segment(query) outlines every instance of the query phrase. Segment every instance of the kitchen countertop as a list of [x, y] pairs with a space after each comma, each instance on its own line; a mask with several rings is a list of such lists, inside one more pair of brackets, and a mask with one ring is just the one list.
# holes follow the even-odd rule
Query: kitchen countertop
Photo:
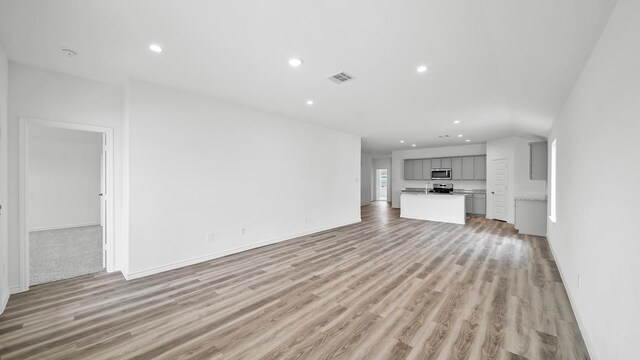
[[459, 196], [463, 196], [466, 194], [452, 193], [440, 193], [421, 191], [404, 191], [404, 190], [400, 193], [405, 194], [411, 195], [428, 196], [453, 196], [451, 197]]
[[463, 194], [486, 194], [486, 190], [484, 189], [469, 189], [471, 190], [463, 189], [454, 189], [453, 191], [454, 193]]
[[410, 188], [408, 189], [401, 190], [401, 193], [416, 194], [442, 195], [469, 195], [478, 194], [482, 195], [486, 194], [486, 189], [469, 189], [471, 190], [463, 189], [454, 189], [451, 194], [433, 193], [434, 192], [427, 193], [426, 189], [418, 188]]

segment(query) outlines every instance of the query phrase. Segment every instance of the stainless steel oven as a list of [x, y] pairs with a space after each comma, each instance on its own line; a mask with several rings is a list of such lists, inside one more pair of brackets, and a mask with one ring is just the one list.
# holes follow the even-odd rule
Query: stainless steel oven
[[431, 169], [431, 179], [434, 180], [451, 180], [451, 169], [446, 169], [442, 168], [440, 169]]

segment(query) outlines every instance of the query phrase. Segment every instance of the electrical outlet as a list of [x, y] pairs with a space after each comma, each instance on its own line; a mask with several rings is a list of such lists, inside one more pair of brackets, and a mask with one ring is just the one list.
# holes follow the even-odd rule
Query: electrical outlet
[[303, 222], [306, 223], [307, 223], [308, 218], [306, 217], [308, 216], [304, 216], [303, 218]]
[[578, 275], [578, 289], [581, 290], [581, 275]]
[[241, 234], [244, 235], [246, 234], [246, 229], [244, 226], [241, 230]]
[[207, 242], [209, 243], [213, 243], [215, 241], [215, 237], [214, 233], [208, 233], [206, 237]]

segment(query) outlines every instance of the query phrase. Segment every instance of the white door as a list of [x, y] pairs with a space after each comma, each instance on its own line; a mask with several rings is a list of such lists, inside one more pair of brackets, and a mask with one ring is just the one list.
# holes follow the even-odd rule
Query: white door
[[492, 218], [498, 220], [507, 221], [507, 215], [508, 209], [507, 205], [508, 191], [508, 159], [496, 159], [492, 161], [492, 169], [493, 181], [491, 194], [492, 198]]
[[106, 255], [107, 223], [106, 225], [107, 217], [107, 192], [107, 171], [106, 167], [107, 165], [106, 138], [106, 134], [102, 133], [102, 150], [100, 172], [100, 181], [101, 185], [100, 192], [98, 195], [100, 198], [100, 224], [102, 228], [103, 259], [103, 267], [106, 268], [106, 263], [107, 259]]

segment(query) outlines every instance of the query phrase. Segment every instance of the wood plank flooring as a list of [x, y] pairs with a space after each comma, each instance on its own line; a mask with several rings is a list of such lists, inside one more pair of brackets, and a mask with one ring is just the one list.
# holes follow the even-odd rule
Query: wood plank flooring
[[13, 295], [0, 319], [0, 359], [414, 359], [589, 359], [557, 268], [545, 238], [519, 235], [509, 224], [471, 216], [465, 226], [399, 218], [399, 213], [382, 202], [362, 208], [362, 223], [300, 238], [128, 282], [118, 273], [101, 273], [33, 287], [29, 292]]

